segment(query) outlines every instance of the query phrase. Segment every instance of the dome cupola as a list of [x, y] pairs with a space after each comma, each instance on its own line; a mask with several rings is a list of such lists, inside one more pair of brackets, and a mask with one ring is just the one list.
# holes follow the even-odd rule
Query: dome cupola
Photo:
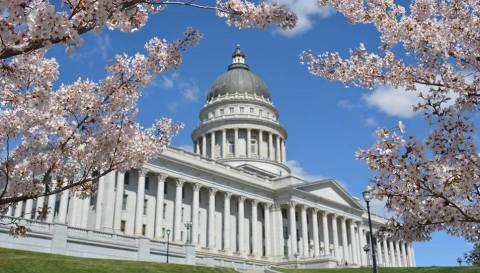
[[212, 85], [207, 96], [207, 101], [229, 94], [242, 94], [246, 93], [262, 97], [268, 100], [272, 100], [267, 87], [263, 80], [251, 71], [249, 67], [245, 62], [245, 55], [238, 44], [232, 55], [232, 63], [228, 66], [228, 70], [217, 78]]
[[199, 114], [201, 122], [192, 133], [192, 139], [194, 143], [194, 151], [206, 157], [270, 177], [275, 177], [288, 174], [290, 170], [286, 165], [286, 151], [285, 142], [288, 134], [278, 121], [279, 113], [273, 104], [270, 93], [264, 81], [250, 70], [249, 66], [245, 62], [245, 55], [238, 44], [232, 55], [232, 61], [227, 70], [214, 81], [208, 93], [205, 104]]

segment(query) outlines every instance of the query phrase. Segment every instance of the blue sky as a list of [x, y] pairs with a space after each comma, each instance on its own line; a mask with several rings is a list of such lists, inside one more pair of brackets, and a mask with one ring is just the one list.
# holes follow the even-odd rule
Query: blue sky
[[[152, 16], [146, 27], [133, 34], [105, 30], [85, 36], [85, 45], [67, 57], [62, 46], [55, 46], [48, 55], [57, 58], [61, 66], [61, 77], [59, 82], [70, 83], [79, 77], [100, 80], [105, 76], [105, 66], [111, 62], [115, 54], [142, 52], [145, 42], [155, 36], [172, 40], [178, 38], [189, 25], [203, 32], [204, 37], [199, 46], [184, 53], [184, 62], [180, 68], [157, 79], [145, 90], [139, 102], [139, 123], [147, 127], [158, 117], [168, 116], [185, 123], [186, 127], [173, 141], [174, 145], [187, 148], [191, 147], [190, 133], [198, 122], [198, 113], [202, 106], [210, 85], [216, 77], [225, 71], [235, 45], [239, 43], [246, 54], [247, 62], [253, 71], [264, 79], [271, 92], [274, 101], [281, 114], [279, 119], [288, 131], [287, 154], [290, 166], [294, 172], [310, 179], [329, 177], [340, 180], [354, 196], [361, 196], [371, 175], [364, 162], [355, 160], [354, 153], [357, 148], [370, 146], [374, 140], [374, 130], [378, 127], [392, 127], [401, 119], [407, 126], [407, 130], [420, 136], [425, 134], [426, 123], [412, 112], [410, 106], [416, 100], [416, 96], [402, 96], [395, 91], [387, 88], [368, 91], [352, 87], [348, 88], [337, 82], [331, 82], [310, 75], [305, 66], [301, 65], [298, 56], [303, 50], [312, 49], [316, 54], [328, 51], [338, 51], [343, 55], [363, 41], [368, 50], [376, 51], [379, 43], [378, 34], [371, 25], [351, 25], [344, 17], [329, 10], [315, 8], [312, 0], [284, 0], [279, 2], [290, 3], [300, 16], [300, 27], [289, 33], [281, 33], [275, 28], [263, 30], [253, 29], [239, 30], [228, 26], [211, 12], [192, 8], [169, 7], [158, 15]], [[464, 240], [438, 232], [430, 242], [414, 244], [418, 265], [455, 265], [458, 257], [471, 248]], [[374, 210], [381, 211], [381, 205], [377, 203]]]

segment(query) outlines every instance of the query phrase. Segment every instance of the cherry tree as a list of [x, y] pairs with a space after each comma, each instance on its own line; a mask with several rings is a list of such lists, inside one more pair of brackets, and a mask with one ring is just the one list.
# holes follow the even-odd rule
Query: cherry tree
[[[182, 62], [182, 51], [197, 45], [202, 37], [201, 32], [189, 28], [180, 39], [170, 42], [154, 37], [145, 44], [145, 54], [118, 55], [107, 68], [108, 75], [99, 82], [82, 79], [53, 88], [60, 75], [60, 67], [54, 58], [45, 58], [45, 54], [53, 44], [64, 44], [67, 54], [75, 54], [74, 50], [83, 44], [82, 34], [105, 29], [133, 32], [143, 27], [151, 15], [163, 12], [168, 6], [175, 5], [213, 10], [217, 16], [225, 18], [227, 24], [242, 28], [255, 27], [264, 28], [273, 24], [285, 29], [295, 26], [296, 18], [286, 7], [267, 2], [254, 3], [242, 0], [218, 0], [210, 6], [195, 1], [93, 0], [66, 0], [60, 1], [32, 0], [0, 1], [0, 194], [0, 216], [18, 202], [58, 193], [67, 190], [82, 196], [94, 194], [100, 177], [114, 170], [123, 171], [138, 167], [162, 151], [182, 125], [167, 118], [160, 118], [149, 128], [143, 128], [136, 123], [137, 103], [143, 87], [149, 84], [157, 75], [180, 66]], [[42, 208], [44, 214], [53, 208]]]
[[390, 0], [320, 0], [319, 5], [330, 5], [355, 24], [371, 24], [379, 31], [381, 46], [374, 52], [369, 52], [363, 44], [350, 52], [349, 56], [344, 57], [333, 51], [314, 56], [311, 50], [301, 53], [301, 60], [306, 63], [310, 73], [324, 78], [370, 89], [383, 85], [401, 88], [409, 92], [425, 91], [420, 94], [421, 102], [413, 108], [427, 120], [429, 130], [426, 138], [420, 139], [406, 133], [404, 124], [400, 122], [391, 128], [378, 130], [376, 143], [371, 148], [358, 150], [356, 157], [364, 160], [375, 174], [368, 188], [377, 198], [386, 200], [386, 206], [395, 214], [383, 232], [409, 240], [430, 240], [432, 232], [442, 230], [472, 242], [480, 241], [480, 159], [474, 141], [475, 136], [474, 115], [478, 112], [480, 95], [480, 2], [468, 0], [414, 0], [407, 8]]

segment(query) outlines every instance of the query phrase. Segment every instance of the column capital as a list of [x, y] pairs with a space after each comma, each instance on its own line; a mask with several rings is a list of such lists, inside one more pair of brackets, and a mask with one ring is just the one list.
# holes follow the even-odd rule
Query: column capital
[[286, 203], [291, 207], [295, 208], [297, 204], [298, 203], [294, 201], [290, 201]]
[[256, 207], [258, 204], [258, 200], [254, 199], [251, 199], [251, 203], [253, 207], [254, 205]]
[[274, 210], [278, 210], [281, 209], [282, 204], [280, 203], [273, 203], [272, 206]]
[[138, 173], [140, 177], [145, 177], [149, 171], [148, 169], [144, 168], [140, 168], [138, 171]]
[[159, 183], [160, 182], [165, 182], [165, 181], [168, 177], [168, 175], [163, 173], [156, 173], [156, 175]]
[[313, 207], [311, 209], [313, 213], [318, 213], [320, 211], [319, 208]]
[[307, 205], [303, 204], [299, 204], [300, 208], [302, 212], [307, 210]]
[[227, 200], [231, 199], [232, 193], [230, 192], [225, 192], [224, 194], [225, 196], [223, 197]]
[[273, 206], [273, 204], [268, 202], [264, 202], [263, 205], [265, 209], [271, 209], [269, 208]]
[[197, 192], [201, 189], [202, 185], [199, 183], [193, 183], [193, 189], [196, 193]]
[[243, 203], [245, 201], [246, 197], [241, 195], [239, 196], [238, 197], [238, 201]]
[[212, 196], [213, 195], [214, 196], [216, 194], [217, 190], [216, 188], [209, 188], [209, 195]]
[[186, 180], [181, 178], [177, 178], [176, 181], [176, 186], [178, 187], [182, 187]]

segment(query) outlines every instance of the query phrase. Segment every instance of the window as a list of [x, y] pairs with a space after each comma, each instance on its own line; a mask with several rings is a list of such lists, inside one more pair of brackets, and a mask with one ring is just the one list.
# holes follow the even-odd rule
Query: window
[[220, 114], [223, 115], [224, 113], [224, 109], [220, 109]]
[[232, 115], [234, 112], [234, 107], [230, 107], [229, 110]]
[[244, 113], [244, 107], [240, 107], [240, 113]]
[[144, 235], [145, 237], [146, 231], [146, 224], [143, 224], [142, 227], [142, 235]]
[[267, 112], [267, 117], [270, 117], [270, 112]]
[[130, 184], [129, 183], [130, 172], [126, 172], [124, 176], [124, 184], [126, 185]]
[[181, 222], [185, 221], [184, 220], [184, 207], [182, 207], [181, 212]]
[[148, 199], [144, 199], [143, 214], [143, 215], [147, 215], [147, 209], [148, 205], [147, 207]]
[[295, 217], [296, 221], [300, 221], [298, 219], [298, 213], [295, 212]]
[[284, 239], [288, 239], [288, 227], [284, 227], [283, 230], [283, 237]]
[[250, 113], [254, 113], [254, 108], [250, 108]]
[[165, 196], [168, 192], [167, 187], [168, 189], [167, 184], [166, 182], [164, 185], [164, 194]]
[[162, 229], [162, 238], [165, 238], [166, 230], [164, 226]]
[[[58, 215], [59, 211], [60, 203], [60, 199], [59, 201], [58, 197], [55, 203], [54, 215]], [[33, 206], [31, 213], [31, 215], [34, 215], [35, 213], [35, 207]]]
[[234, 154], [235, 151], [233, 150], [235, 149], [234, 144], [234, 136], [233, 132], [227, 132], [227, 137], [228, 153], [230, 154]]
[[211, 117], [215, 117], [215, 111], [214, 111], [212, 112], [211, 113]]
[[145, 190], [148, 190], [149, 188], [149, 177], [145, 177]]
[[123, 195], [122, 204], [122, 210], [126, 210], [127, 206], [127, 203], [128, 195], [126, 194]]
[[165, 220], [166, 219], [166, 215], [167, 205], [165, 202], [163, 205], [163, 219]]
[[256, 135], [253, 135], [252, 133], [252, 137], [250, 141], [250, 153], [253, 154], [257, 154], [257, 146], [258, 148], [257, 142]]
[[281, 209], [282, 214], [282, 218], [285, 218], [286, 220], [287, 216], [287, 209]]
[[259, 116], [262, 117], [263, 115], [263, 110], [260, 109], [259, 112]]
[[121, 232], [125, 232], [126, 222], [125, 220], [121, 220], [121, 225], [120, 230]]

